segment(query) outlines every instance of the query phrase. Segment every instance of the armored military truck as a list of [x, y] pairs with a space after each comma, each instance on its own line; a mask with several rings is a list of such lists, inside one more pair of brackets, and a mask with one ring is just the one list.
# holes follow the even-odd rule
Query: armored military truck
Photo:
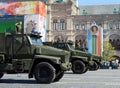
[[43, 45], [41, 40], [40, 37], [42, 37], [38, 34], [16, 34], [4, 33], [0, 33], [0, 70], [0, 78], [2, 78], [2, 77], [5, 73], [9, 74], [22, 73], [28, 73], [28, 77], [31, 78], [35, 77], [36, 81], [39, 83], [49, 83], [58, 81], [63, 77], [64, 73], [64, 71], [69, 70], [71, 67], [71, 63], [69, 62], [70, 54], [69, 52], [51, 47]]
[[99, 69], [101, 65], [102, 57], [103, 56], [94, 55], [96, 54], [91, 54], [92, 59], [94, 62], [94, 64], [92, 65], [90, 65], [89, 70], [90, 70], [94, 71]]
[[[89, 66], [89, 70], [96, 71], [94, 70], [98, 70], [101, 65], [102, 57], [103, 56], [94, 55], [96, 54], [91, 54], [91, 58], [92, 58], [94, 64]], [[87, 52], [88, 49], [86, 48], [77, 48], [77, 47], [74, 49], [81, 51]]]
[[70, 61], [72, 64], [72, 68], [70, 69], [74, 72], [72, 73], [78, 74], [82, 74], [86, 72], [87, 72], [87, 71], [89, 68], [89, 66], [94, 64], [91, 57], [91, 54], [89, 53], [77, 50], [75, 50], [75, 49], [72, 44], [73, 43], [63, 42], [53, 42], [55, 43], [49, 42], [44, 42], [43, 44], [48, 46], [52, 46], [58, 48], [69, 51], [71, 54]]

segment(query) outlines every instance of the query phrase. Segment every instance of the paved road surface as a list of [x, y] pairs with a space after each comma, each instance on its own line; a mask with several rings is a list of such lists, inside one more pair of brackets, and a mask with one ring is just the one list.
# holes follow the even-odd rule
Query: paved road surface
[[29, 79], [27, 78], [27, 74], [17, 74], [13, 75], [9, 74], [10, 75], [6, 74], [5, 75], [0, 81], [0, 88], [120, 88], [120, 69], [118, 70], [101, 70], [101, 69], [97, 71], [88, 71], [87, 73], [79, 75], [80, 74], [72, 74], [72, 72], [69, 72], [65, 73], [64, 77], [58, 82], [49, 84], [37, 84], [35, 80], [33, 79]]

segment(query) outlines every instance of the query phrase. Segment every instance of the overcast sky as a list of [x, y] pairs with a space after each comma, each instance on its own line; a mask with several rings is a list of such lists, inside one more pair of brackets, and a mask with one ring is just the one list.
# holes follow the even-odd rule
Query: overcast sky
[[120, 4], [120, 0], [78, 0], [79, 4], [79, 6], [88, 5], [103, 5], [116, 4]]

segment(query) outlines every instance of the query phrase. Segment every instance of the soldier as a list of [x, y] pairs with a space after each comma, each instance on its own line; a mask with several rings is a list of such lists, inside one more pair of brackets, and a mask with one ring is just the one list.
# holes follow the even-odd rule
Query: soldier
[[22, 21], [21, 21], [19, 22], [18, 22], [15, 24], [16, 28], [16, 32], [17, 34], [21, 34], [22, 32]]

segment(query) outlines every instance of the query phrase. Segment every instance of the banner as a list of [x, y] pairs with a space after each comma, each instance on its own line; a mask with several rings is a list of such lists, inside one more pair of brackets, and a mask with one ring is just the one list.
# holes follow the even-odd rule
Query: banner
[[16, 30], [16, 24], [22, 23], [21, 24], [21, 31], [20, 29], [19, 33], [29, 33], [33, 30], [37, 30], [37, 32], [40, 32], [43, 37], [42, 38], [43, 42], [45, 41], [46, 35], [46, 20], [47, 10], [47, 6], [43, 3], [39, 1], [24, 1], [20, 2], [0, 2], [0, 20], [1, 28], [0, 32], [15, 32]]
[[10, 2], [2, 3], [1, 1], [0, 6], [0, 16], [9, 15], [19, 15], [34, 14], [40, 14], [42, 16], [46, 16], [47, 10], [47, 6], [43, 3], [39, 1], [27, 1], [23, 2]]
[[102, 56], [103, 48], [103, 29], [102, 28], [97, 26], [98, 25], [92, 25], [90, 29], [87, 30], [88, 42], [88, 52], [94, 54], [101, 56]]
[[91, 53], [92, 53], [92, 34], [89, 28], [87, 31], [88, 44], [88, 52]]
[[103, 49], [103, 30], [100, 26], [99, 29], [97, 39], [97, 53], [100, 57], [102, 55]]

